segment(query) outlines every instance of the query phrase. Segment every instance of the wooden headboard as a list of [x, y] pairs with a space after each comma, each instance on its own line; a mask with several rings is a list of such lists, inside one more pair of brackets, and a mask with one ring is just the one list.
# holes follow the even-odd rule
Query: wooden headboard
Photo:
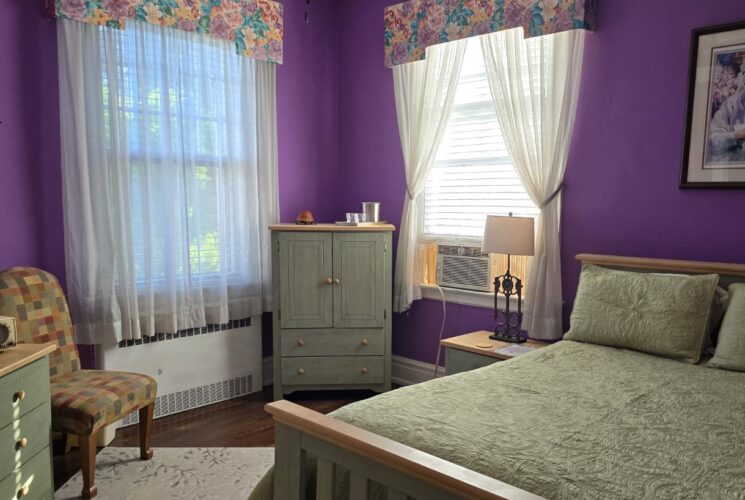
[[577, 254], [576, 259], [584, 264], [590, 264], [612, 268], [638, 271], [684, 273], [689, 274], [719, 274], [721, 278], [721, 284], [725, 286], [733, 282], [745, 282], [745, 264], [724, 263], [648, 258], [615, 256], [591, 254]]

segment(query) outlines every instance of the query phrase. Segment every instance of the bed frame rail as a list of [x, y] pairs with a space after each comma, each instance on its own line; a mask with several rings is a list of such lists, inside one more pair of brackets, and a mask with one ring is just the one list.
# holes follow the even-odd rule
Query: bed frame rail
[[745, 277], [745, 264], [709, 262], [665, 259], [617, 256], [583, 253], [576, 255], [576, 259], [584, 264], [593, 264], [598, 266], [627, 269], [686, 273], [697, 274], [717, 274], [732, 277]]
[[306, 500], [306, 456], [317, 457], [316, 500], [330, 500], [334, 498], [336, 467], [350, 471], [349, 498], [353, 500], [369, 500], [372, 481], [387, 487], [389, 500], [424, 499], [430, 500], [466, 498], [496, 500], [541, 500], [541, 497], [381, 436], [287, 401], [283, 400], [265, 405], [265, 410], [274, 417], [276, 444], [274, 478], [274, 498], [284, 500]]

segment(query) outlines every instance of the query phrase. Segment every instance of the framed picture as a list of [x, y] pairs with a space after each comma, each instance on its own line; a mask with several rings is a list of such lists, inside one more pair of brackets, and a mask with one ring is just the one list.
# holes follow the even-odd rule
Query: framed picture
[[680, 188], [745, 188], [745, 22], [699, 29], [693, 31], [688, 92], [688, 105], [681, 181]]

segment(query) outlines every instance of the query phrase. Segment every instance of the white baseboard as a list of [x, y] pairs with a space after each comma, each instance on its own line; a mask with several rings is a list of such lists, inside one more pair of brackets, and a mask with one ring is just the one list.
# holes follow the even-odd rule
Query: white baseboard
[[[392, 358], [392, 379], [393, 383], [403, 386], [417, 384], [434, 378], [435, 365], [419, 361], [412, 359], [394, 355]], [[438, 378], [445, 375], [445, 369], [441, 366], [437, 373]]]
[[[430, 380], [434, 377], [434, 373], [435, 365], [395, 355], [392, 358], [392, 382], [402, 386], [411, 385]], [[273, 380], [272, 357], [270, 356], [262, 359], [262, 375], [264, 386], [270, 386]], [[445, 369], [441, 367], [438, 371], [438, 377], [445, 376]]]

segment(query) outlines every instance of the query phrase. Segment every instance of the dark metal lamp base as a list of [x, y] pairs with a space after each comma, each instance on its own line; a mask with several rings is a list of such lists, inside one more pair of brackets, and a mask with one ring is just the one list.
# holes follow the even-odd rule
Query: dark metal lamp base
[[[508, 254], [508, 263], [505, 275], [495, 277], [494, 282], [494, 314], [495, 324], [494, 334], [489, 337], [490, 339], [505, 342], [516, 344], [527, 342], [527, 335], [521, 330], [521, 326], [523, 317], [522, 308], [522, 292], [523, 286], [521, 280], [510, 273], [510, 268], [511, 256]], [[510, 312], [510, 300], [513, 295], [517, 295], [517, 312]], [[505, 307], [503, 312], [499, 310], [499, 298], [500, 294], [504, 296]]]
[[494, 333], [489, 337], [490, 339], [505, 342], [518, 344], [523, 343], [527, 341], [526, 337], [522, 335], [508, 335], [500, 333]]

